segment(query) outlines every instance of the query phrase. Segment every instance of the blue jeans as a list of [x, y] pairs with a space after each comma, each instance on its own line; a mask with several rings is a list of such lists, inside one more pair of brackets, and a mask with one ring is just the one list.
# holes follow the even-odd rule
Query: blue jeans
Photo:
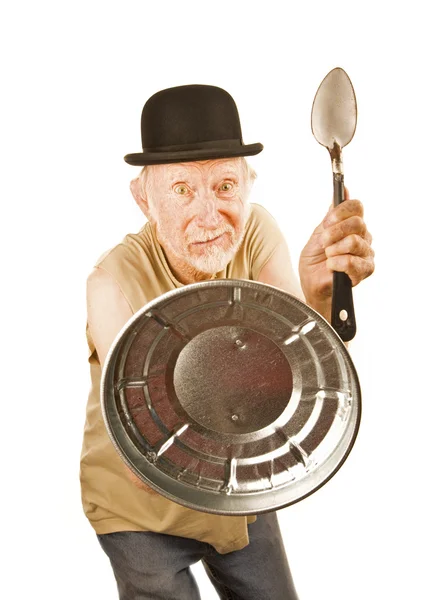
[[256, 522], [248, 525], [250, 543], [245, 548], [225, 554], [219, 554], [210, 544], [191, 539], [150, 532], [118, 532], [96, 536], [110, 560], [118, 586], [120, 600], [200, 600], [200, 592], [189, 567], [201, 559], [208, 575], [220, 598], [224, 600], [298, 600], [285, 553], [276, 514], [273, 512], [258, 516]]

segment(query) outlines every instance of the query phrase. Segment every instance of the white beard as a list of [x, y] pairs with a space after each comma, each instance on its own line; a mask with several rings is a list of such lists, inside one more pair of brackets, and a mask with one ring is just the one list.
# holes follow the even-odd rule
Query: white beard
[[241, 245], [244, 237], [244, 232], [239, 240], [227, 250], [217, 246], [211, 246], [207, 248], [204, 254], [200, 256], [194, 256], [190, 254], [184, 258], [189, 264], [199, 271], [204, 273], [213, 274], [223, 270], [233, 258]]
[[170, 249], [172, 253], [199, 272], [212, 275], [224, 269], [233, 258], [239, 249], [243, 241], [245, 234], [245, 227], [251, 212], [251, 206], [248, 202], [245, 207], [244, 217], [242, 223], [242, 232], [238, 240], [234, 243], [226, 250], [217, 245], [212, 245], [202, 250], [202, 255], [194, 255], [188, 250], [189, 244], [196, 242], [205, 241], [215, 238], [225, 232], [229, 232], [232, 240], [236, 237], [236, 233], [233, 227], [227, 224], [217, 230], [205, 232], [197, 231], [193, 233], [189, 232], [186, 237], [185, 246], [185, 251], [181, 254], [177, 251], [173, 247], [168, 236], [159, 228], [157, 219], [154, 219], [158, 234], [158, 238], [162, 246]]
[[[189, 253], [184, 258], [189, 264], [199, 271], [208, 274], [214, 274], [223, 270], [234, 257], [242, 244], [245, 234], [245, 226], [251, 211], [251, 205], [248, 203], [245, 207], [244, 217], [242, 223], [242, 232], [237, 241], [231, 245], [229, 249], [225, 250], [217, 245], [212, 245], [200, 256], [194, 256]], [[232, 240], [236, 237], [236, 231], [228, 224], [216, 231], [207, 233], [206, 235], [201, 234], [193, 235], [189, 234], [188, 238], [188, 242], [205, 241], [216, 237], [226, 232], [230, 233]]]

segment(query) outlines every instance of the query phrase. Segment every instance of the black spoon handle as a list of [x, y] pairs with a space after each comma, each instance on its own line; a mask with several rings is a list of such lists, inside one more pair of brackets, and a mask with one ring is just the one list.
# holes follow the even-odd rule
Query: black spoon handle
[[[351, 281], [348, 275], [343, 272], [333, 272], [333, 288], [332, 301], [331, 324], [343, 341], [349, 341], [354, 338], [356, 331], [356, 324]], [[333, 173], [334, 199], [334, 206], [341, 204], [344, 200], [344, 175], [340, 173]]]

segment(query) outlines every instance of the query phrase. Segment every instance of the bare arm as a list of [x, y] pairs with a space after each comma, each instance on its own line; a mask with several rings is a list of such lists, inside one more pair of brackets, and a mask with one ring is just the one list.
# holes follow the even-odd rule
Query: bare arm
[[[87, 279], [87, 315], [89, 328], [99, 359], [101, 368], [103, 368], [109, 350], [117, 335], [129, 319], [133, 316], [133, 312], [119, 286], [112, 276], [102, 268], [95, 268]], [[152, 493], [156, 493], [146, 485], [125, 465], [130, 480], [140, 488]]]
[[291, 294], [305, 302], [305, 298], [300, 285], [293, 269], [288, 248], [286, 242], [280, 242], [272, 256], [261, 270], [258, 276], [258, 281], [264, 283], [277, 287]]
[[109, 273], [100, 268], [95, 268], [88, 278], [87, 283], [87, 314], [89, 329], [96, 348], [101, 368], [103, 368], [109, 350], [116, 336], [129, 319], [133, 316], [133, 312], [116, 281]]

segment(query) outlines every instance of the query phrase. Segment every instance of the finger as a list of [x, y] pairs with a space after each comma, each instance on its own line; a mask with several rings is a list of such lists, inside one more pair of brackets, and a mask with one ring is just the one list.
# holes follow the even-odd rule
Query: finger
[[373, 257], [369, 257], [365, 258], [349, 254], [347, 255], [339, 255], [328, 258], [326, 262], [328, 268], [332, 271], [345, 272], [350, 278], [352, 282], [352, 286], [356, 286], [363, 280], [370, 276], [374, 271], [374, 262]]
[[328, 227], [352, 216], [357, 216], [364, 217], [364, 208], [362, 203], [358, 200], [349, 200], [349, 199], [330, 210], [324, 219], [323, 224], [324, 228]]
[[347, 236], [335, 243], [325, 248], [325, 253], [327, 257], [348, 254], [364, 257], [374, 257], [375, 254], [368, 241], [358, 234], [352, 234]]
[[353, 234], [357, 234], [364, 238], [365, 238], [367, 231], [366, 224], [360, 216], [352, 216], [325, 229], [321, 235], [322, 248], [326, 248], [337, 242], [347, 236]]

